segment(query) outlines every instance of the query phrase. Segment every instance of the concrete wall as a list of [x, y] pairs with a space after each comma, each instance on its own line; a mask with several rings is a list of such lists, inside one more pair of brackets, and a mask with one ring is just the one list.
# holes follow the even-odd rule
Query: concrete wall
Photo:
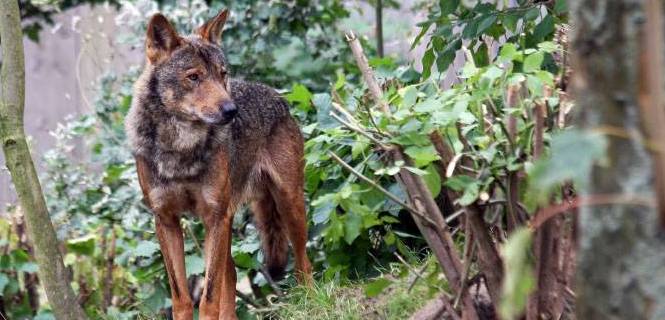
[[[114, 70], [120, 72], [132, 64], [141, 62], [141, 54], [135, 49], [114, 45], [111, 37], [119, 31], [114, 22], [115, 10], [109, 7], [98, 6], [94, 8], [81, 7], [70, 10], [55, 17], [56, 25], [40, 32], [40, 41], [36, 43], [28, 39], [24, 39], [26, 70], [26, 89], [25, 122], [26, 132], [32, 139], [33, 159], [41, 167], [41, 155], [55, 144], [50, 132], [68, 116], [86, 113], [91, 109], [87, 101], [94, 101], [94, 83], [106, 70]], [[1, 213], [6, 203], [15, 201], [15, 194], [9, 178], [9, 173], [5, 168], [3, 156], [0, 151], [0, 206]]]

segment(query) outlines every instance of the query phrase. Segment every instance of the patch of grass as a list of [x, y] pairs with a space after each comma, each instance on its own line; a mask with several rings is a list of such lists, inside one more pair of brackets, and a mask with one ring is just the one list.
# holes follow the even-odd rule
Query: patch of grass
[[426, 269], [422, 272], [424, 279], [419, 279], [409, 291], [409, 287], [416, 277], [414, 270], [420, 270], [422, 266], [395, 265], [390, 272], [386, 272], [382, 277], [391, 283], [374, 297], [368, 297], [366, 293], [366, 287], [372, 280], [362, 282], [348, 283], [341, 285], [335, 282], [317, 283], [311, 288], [296, 287], [290, 290], [287, 295], [287, 300], [275, 306], [275, 311], [267, 317], [273, 319], [338, 319], [351, 320], [360, 319], [364, 320], [385, 319], [406, 319], [446, 288], [445, 281], [441, 276], [435, 263], [428, 263]]

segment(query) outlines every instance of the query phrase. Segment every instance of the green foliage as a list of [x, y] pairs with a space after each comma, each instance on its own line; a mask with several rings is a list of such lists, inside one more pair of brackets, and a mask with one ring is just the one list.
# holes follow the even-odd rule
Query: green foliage
[[502, 248], [502, 254], [504, 261], [506, 273], [502, 290], [502, 300], [499, 309], [502, 318], [510, 320], [518, 318], [520, 314], [524, 311], [529, 295], [533, 290], [536, 284], [533, 270], [533, 266], [529, 259], [533, 234], [528, 228], [523, 228], [513, 232]]
[[[432, 3], [429, 7], [429, 14], [427, 20], [419, 23], [420, 32], [412, 44], [413, 48], [429, 35], [426, 51], [422, 59], [423, 69], [423, 78], [429, 78], [433, 65], [439, 73], [445, 72], [454, 60], [463, 43], [465, 47], [473, 50], [472, 59], [479, 66], [486, 66], [492, 59], [491, 49], [495, 43], [500, 42], [519, 44], [524, 50], [534, 48], [540, 43], [551, 40], [555, 33], [557, 25], [567, 22], [567, 0], [556, 1], [556, 6], [551, 7], [542, 2], [518, 1], [514, 7], [508, 7], [508, 2], [492, 2], [474, 1], [442, 0], [437, 3]], [[530, 58], [531, 62], [539, 58], [535, 56]], [[524, 72], [532, 71], [526, 65]]]

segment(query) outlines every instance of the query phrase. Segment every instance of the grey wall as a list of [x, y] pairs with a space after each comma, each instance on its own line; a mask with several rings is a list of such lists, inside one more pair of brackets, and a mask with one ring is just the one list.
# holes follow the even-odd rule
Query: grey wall
[[[53, 146], [54, 140], [50, 132], [69, 115], [77, 115], [91, 110], [85, 100], [94, 101], [94, 82], [107, 70], [114, 70], [120, 72], [129, 66], [141, 61], [139, 50], [113, 45], [110, 35], [121, 31], [116, 26], [114, 21], [115, 11], [109, 7], [100, 6], [93, 8], [85, 7], [75, 8], [55, 17], [56, 25], [41, 32], [39, 44], [25, 38], [24, 42], [26, 65], [26, 89], [25, 122], [26, 132], [32, 139], [33, 160], [41, 167], [41, 155]], [[9, 174], [4, 167], [4, 159], [0, 151], [0, 208], [1, 213], [6, 203], [15, 201], [15, 195], [10, 182]], [[80, 148], [74, 151], [73, 158], [80, 158], [84, 150]]]

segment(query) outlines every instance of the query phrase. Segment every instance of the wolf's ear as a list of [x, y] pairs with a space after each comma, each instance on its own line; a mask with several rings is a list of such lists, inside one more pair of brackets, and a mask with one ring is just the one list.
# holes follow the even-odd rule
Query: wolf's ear
[[220, 39], [222, 32], [223, 27], [228, 17], [229, 13], [228, 9], [223, 9], [225, 10], [220, 11], [216, 16], [209, 20], [199, 28], [197, 29], [197, 33], [204, 39], [212, 43], [216, 44], [220, 44]]
[[146, 56], [151, 63], [156, 63], [165, 58], [183, 42], [174, 27], [170, 23], [165, 16], [157, 12], [150, 20], [147, 27], [146, 44]]

